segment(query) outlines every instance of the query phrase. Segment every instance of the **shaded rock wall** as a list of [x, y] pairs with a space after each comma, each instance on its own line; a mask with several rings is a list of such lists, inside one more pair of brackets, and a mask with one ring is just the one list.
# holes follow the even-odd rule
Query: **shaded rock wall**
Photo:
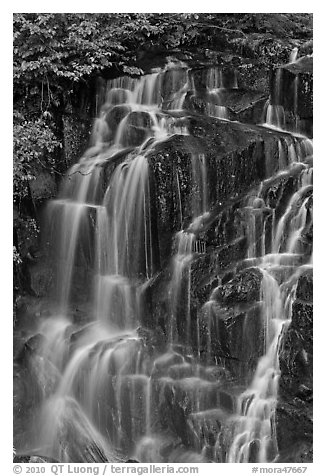
[[[287, 158], [283, 165], [279, 159], [279, 140], [286, 140], [287, 134], [276, 133], [272, 134], [266, 129], [242, 124], [226, 122], [218, 119], [209, 119], [199, 116], [189, 116], [187, 123], [190, 136], [174, 136], [156, 148], [149, 156], [151, 191], [151, 215], [154, 220], [152, 234], [157, 237], [159, 249], [159, 261], [162, 267], [166, 264], [170, 256], [173, 236], [178, 231], [187, 227], [194, 217], [206, 211], [194, 208], [200, 206], [204, 192], [206, 197], [206, 210], [215, 210], [214, 216], [222, 209], [227, 208], [228, 202], [244, 195], [253, 187], [287, 165]], [[205, 170], [205, 190], [198, 189], [198, 181], [194, 175], [194, 162], [198, 164], [201, 159]], [[228, 246], [239, 235], [235, 234], [232, 238], [228, 235], [224, 244]], [[216, 238], [212, 238], [217, 245]]]
[[277, 435], [281, 461], [298, 462], [308, 462], [312, 460], [312, 421], [313, 363], [313, 280], [312, 271], [308, 270], [299, 278], [296, 293], [296, 299], [293, 304], [292, 311], [292, 320], [285, 334], [279, 358], [281, 372], [278, 403], [276, 416], [277, 428]]
[[313, 112], [313, 84], [312, 57], [307, 56], [300, 58], [296, 62], [287, 64], [272, 70], [270, 77], [270, 104], [275, 105], [284, 106], [286, 125], [289, 130], [301, 132], [312, 138]]

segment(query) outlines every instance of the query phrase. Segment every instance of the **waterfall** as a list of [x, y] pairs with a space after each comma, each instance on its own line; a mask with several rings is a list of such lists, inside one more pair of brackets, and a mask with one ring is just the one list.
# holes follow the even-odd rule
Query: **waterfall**
[[[300, 252], [298, 244], [304, 229], [308, 222], [308, 216], [307, 206], [312, 187], [311, 176], [305, 167], [298, 181], [298, 189], [290, 199], [285, 211], [274, 228], [271, 247], [272, 253], [267, 253], [259, 259], [258, 266], [262, 273], [261, 291], [262, 314], [264, 334], [264, 354], [259, 361], [251, 383], [247, 389], [237, 399], [237, 415], [235, 419], [234, 436], [228, 454], [228, 462], [263, 462], [275, 460], [278, 454], [275, 427], [275, 414], [278, 392], [278, 383], [280, 372], [278, 355], [283, 334], [291, 322], [292, 310], [292, 303], [295, 299], [296, 287], [299, 276], [310, 264], [306, 264], [296, 267], [294, 271], [287, 264], [285, 277], [277, 279], [277, 272], [284, 264], [284, 257], [288, 263], [295, 263]], [[252, 220], [256, 223], [254, 214], [248, 226], [248, 235], [250, 242], [255, 241], [252, 229]]]
[[298, 54], [298, 47], [294, 47], [291, 52], [289, 58], [289, 63], [293, 63], [297, 60]]
[[[143, 283], [151, 279], [154, 271], [148, 163], [147, 157], [158, 144], [174, 134], [187, 134], [187, 130], [175, 124], [174, 117], [164, 113], [162, 107], [169, 109], [180, 109], [190, 81], [186, 69], [171, 69], [167, 67], [165, 71], [152, 73], [137, 79], [122, 77], [107, 82], [105, 101], [94, 124], [90, 147], [78, 163], [69, 170], [63, 181], [58, 198], [49, 203], [47, 210], [48, 229], [57, 255], [57, 294], [58, 312], [39, 327], [46, 340], [44, 352], [61, 375], [59, 386], [53, 395], [43, 403], [33, 442], [39, 453], [54, 457], [60, 461], [70, 461], [77, 451], [79, 460], [96, 461], [100, 453], [102, 459], [117, 460], [119, 451], [130, 452], [141, 434], [149, 434], [151, 426], [152, 385], [151, 376], [153, 365], [144, 363], [142, 345], [135, 332], [138, 324]], [[190, 264], [194, 234], [181, 231], [171, 284], [171, 322], [173, 323], [184, 277], [187, 275], [188, 289], [187, 334], [190, 343]], [[90, 315], [86, 324], [76, 328], [71, 319], [71, 308], [78, 297], [78, 269], [86, 266], [89, 270], [88, 287], [93, 290], [85, 298], [90, 300]], [[192, 158], [193, 182], [196, 198], [193, 202], [194, 218], [206, 209], [207, 203], [205, 155], [195, 153]], [[163, 100], [164, 77], [167, 73], [171, 78], [173, 95]], [[78, 453], [78, 445], [87, 445], [88, 439], [95, 447], [88, 453]], [[171, 324], [171, 345], [175, 340], [175, 326]], [[144, 426], [137, 419], [144, 414]], [[72, 418], [77, 418], [80, 423], [73, 423]]]
[[187, 341], [189, 341], [190, 317], [189, 312], [190, 298], [189, 293], [190, 279], [192, 252], [192, 248], [194, 237], [193, 233], [188, 233], [180, 232], [177, 236], [178, 242], [177, 249], [177, 253], [174, 258], [172, 277], [170, 285], [171, 314], [170, 329], [170, 338], [171, 342], [175, 341], [176, 330], [177, 326], [177, 307], [180, 301], [180, 296], [181, 286], [186, 279], [188, 291], [186, 294], [186, 302], [183, 302], [183, 306], [187, 308], [186, 313]]
[[277, 68], [274, 74], [272, 86], [271, 96], [267, 103], [265, 125], [269, 127], [275, 128], [281, 130], [285, 130], [285, 114], [283, 98], [283, 80], [284, 72], [282, 68]]
[[[284, 306], [289, 294], [282, 295], [278, 282], [264, 269], [261, 290], [261, 299], [263, 304], [264, 336], [265, 355], [260, 359], [252, 382], [248, 389], [239, 397], [237, 411], [239, 415], [235, 437], [231, 445], [228, 458], [228, 462], [250, 462], [255, 461], [264, 462], [273, 460], [278, 452], [275, 439], [274, 415], [277, 396], [278, 380], [279, 376], [278, 353], [279, 341], [283, 328], [290, 320], [291, 306]], [[254, 451], [258, 455], [253, 458]]]
[[[95, 449], [89, 454], [78, 454], [80, 461], [96, 461], [99, 453], [109, 460], [117, 460], [116, 451], [127, 450], [137, 439], [137, 434], [143, 430], [136, 421], [137, 413], [143, 414], [137, 396], [142, 387], [146, 395], [144, 399], [146, 419], [144, 431], [150, 429], [150, 381], [139, 363], [137, 369], [133, 366], [141, 354], [140, 342], [135, 334], [139, 315], [139, 280], [149, 280], [153, 274], [153, 248], [151, 230], [150, 198], [147, 156], [157, 143], [176, 133], [188, 133], [173, 125], [173, 118], [161, 113], [161, 89], [164, 74], [153, 73], [136, 80], [125, 76], [108, 82], [106, 96], [94, 126], [90, 148], [76, 165], [69, 170], [63, 182], [58, 199], [50, 202], [47, 211], [49, 226], [58, 256], [58, 297], [60, 321], [55, 315], [39, 330], [47, 337], [46, 354], [62, 374], [59, 387], [49, 400], [44, 402], [39, 421], [40, 429], [34, 443], [40, 453], [54, 457], [62, 462], [73, 459], [78, 441], [81, 446], [91, 441]], [[74, 298], [76, 267], [84, 262], [92, 271], [93, 290], [90, 323], [76, 331], [70, 319], [70, 307]], [[128, 438], [124, 437], [126, 417], [131, 429]], [[125, 398], [129, 399], [130, 412], [125, 412]], [[94, 247], [94, 253], [89, 254], [89, 247]], [[110, 410], [106, 410], [105, 398]], [[75, 424], [70, 418], [78, 418]]]
[[207, 71], [207, 77], [206, 81], [208, 90], [211, 98], [212, 98], [212, 102], [208, 102], [206, 106], [206, 114], [210, 116], [225, 119], [229, 119], [228, 109], [222, 103], [223, 91], [226, 89], [238, 88], [236, 73], [231, 79], [230, 84], [226, 84], [226, 79], [224, 78], [223, 71], [219, 68], [209, 68]]
[[302, 121], [299, 105], [299, 95], [301, 89], [309, 87], [303, 84], [304, 82], [301, 77], [299, 72], [295, 69], [295, 65], [300, 62], [301, 58], [297, 59], [298, 53], [297, 47], [291, 51], [288, 64], [278, 67], [273, 71], [272, 76], [270, 97], [266, 102], [262, 118], [263, 126], [282, 131], [287, 131], [298, 136], [303, 136], [307, 135], [305, 128], [305, 120]]
[[[187, 122], [189, 99], [206, 99], [201, 113], [212, 117], [204, 119], [225, 128], [232, 126], [232, 141], [237, 141], [237, 130], [224, 103], [228, 90], [238, 89], [237, 75], [218, 66], [193, 70], [183, 63], [168, 62], [165, 67], [134, 78], [126, 76], [108, 80], [103, 91], [97, 95], [97, 112], [89, 147], [78, 162], [69, 169], [61, 184], [58, 197], [46, 206], [47, 239], [53, 248], [56, 280], [53, 312], [41, 321], [36, 331], [42, 337], [41, 358], [48, 363], [54, 375], [51, 390], [44, 394], [36, 406], [30, 440], [20, 451], [49, 457], [61, 462], [118, 462], [132, 457], [141, 462], [273, 462], [278, 456], [275, 422], [280, 367], [278, 355], [282, 339], [291, 321], [292, 306], [300, 273], [311, 266], [302, 238], [312, 221], [311, 203], [312, 191], [312, 141], [302, 136], [264, 131], [265, 136], [276, 135], [274, 151], [279, 172], [252, 189], [248, 196], [224, 193], [237, 182], [231, 152], [219, 170], [214, 162], [222, 162], [219, 149], [226, 146], [216, 131], [213, 154], [200, 136], [191, 135], [191, 119]], [[232, 293], [228, 290], [223, 305], [219, 300], [219, 292], [233, 278], [250, 267], [261, 279], [256, 305], [236, 301], [237, 317], [229, 310]], [[266, 126], [285, 130], [285, 114], [282, 102], [282, 72], [280, 68], [276, 74], [275, 104], [266, 106]], [[159, 196], [152, 156], [161, 154], [156, 166], [160, 173], [170, 162], [170, 149], [162, 155], [163, 145], [171, 147], [174, 140], [180, 145], [180, 153], [162, 178], [167, 180], [165, 192], [173, 194], [170, 205], [163, 193]], [[231, 352], [230, 347], [245, 347], [249, 341], [258, 348], [263, 343], [257, 362], [250, 360], [250, 368]], [[157, 210], [160, 206], [164, 217], [171, 217], [171, 238], [160, 241]], [[259, 314], [259, 329], [252, 330], [249, 312]], [[235, 322], [237, 333], [229, 346], [226, 335]], [[227, 261], [239, 252], [241, 256], [231, 269], [222, 262]], [[247, 177], [242, 156], [236, 156], [242, 174]], [[220, 184], [225, 169], [231, 183]], [[231, 198], [224, 207], [222, 193]], [[288, 190], [282, 180], [291, 176]], [[49, 378], [44, 365], [41, 378]], [[165, 262], [165, 246], [170, 250]]]
[[[178, 232], [176, 236], [176, 246], [177, 252], [173, 258], [172, 271], [172, 277], [169, 286], [168, 293], [170, 297], [171, 307], [170, 334], [170, 343], [177, 341], [178, 329], [178, 320], [177, 316], [178, 312], [178, 307], [182, 301], [182, 307], [185, 312], [181, 314], [181, 319], [185, 320], [186, 324], [186, 328], [185, 337], [186, 341], [190, 346], [191, 338], [190, 293], [191, 289], [191, 264], [194, 252], [200, 252], [198, 245], [195, 241], [195, 234], [201, 226], [201, 222], [210, 214], [207, 211], [207, 170], [205, 156], [204, 154], [192, 154], [191, 158], [192, 166], [192, 181], [194, 189], [194, 193], [192, 201], [193, 219], [187, 230]], [[186, 286], [186, 292], [181, 295], [183, 285]]]

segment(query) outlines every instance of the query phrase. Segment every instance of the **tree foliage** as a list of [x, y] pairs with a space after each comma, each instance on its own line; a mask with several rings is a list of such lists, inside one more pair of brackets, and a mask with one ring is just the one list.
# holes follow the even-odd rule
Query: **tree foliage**
[[155, 14], [67, 14], [58, 13], [54, 14], [14, 14], [14, 80], [33, 80], [50, 81], [64, 79], [78, 81], [105, 68], [112, 67], [123, 69], [136, 64], [138, 49], [188, 47], [197, 46], [201, 43], [209, 44], [218, 36], [224, 36], [228, 41], [238, 39], [244, 43], [252, 34], [270, 36], [274, 38], [311, 37], [311, 16], [304, 14]]
[[14, 154], [13, 171], [14, 197], [14, 201], [17, 202], [28, 195], [28, 183], [35, 178], [36, 171], [41, 167], [46, 168], [50, 168], [55, 165], [54, 158], [52, 154], [55, 149], [62, 145], [56, 138], [50, 127], [42, 117], [35, 120], [26, 120], [22, 114], [15, 112], [14, 115], [13, 140], [14, 138], [13, 147]]

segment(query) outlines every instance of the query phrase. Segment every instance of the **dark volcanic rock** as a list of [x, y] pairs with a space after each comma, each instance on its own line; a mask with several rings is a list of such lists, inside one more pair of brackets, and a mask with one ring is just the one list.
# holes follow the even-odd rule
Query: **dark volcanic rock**
[[[199, 68], [195, 68], [190, 71], [190, 75], [191, 81], [197, 91], [203, 91], [207, 90], [207, 87], [221, 87], [229, 89], [236, 87], [237, 79], [237, 74], [235, 69], [231, 67], [223, 67], [215, 65], [211, 65], [211, 66]], [[216, 84], [209, 84], [209, 79], [213, 72]], [[216, 76], [218, 76], [221, 83], [216, 82]]]
[[[164, 265], [171, 250], [172, 236], [178, 231], [189, 225], [193, 217], [200, 215], [204, 207], [204, 193], [206, 198], [206, 209], [218, 207], [222, 209], [227, 206], [228, 201], [244, 195], [251, 188], [278, 171], [282, 165], [279, 160], [279, 147], [278, 140], [285, 135], [274, 133], [263, 128], [228, 122], [216, 119], [192, 116], [188, 120], [188, 128], [190, 136], [173, 136], [156, 147], [148, 156], [150, 173], [151, 212], [152, 222], [152, 236], [158, 240], [160, 266]], [[200, 174], [205, 167], [206, 185], [204, 190], [201, 185], [203, 179]]]
[[105, 119], [108, 125], [112, 135], [113, 138], [117, 130], [119, 124], [122, 120], [131, 110], [132, 109], [128, 106], [123, 104], [124, 105], [117, 105], [108, 110], [106, 114], [105, 115]]
[[197, 155], [204, 152], [202, 144], [194, 138], [187, 136], [174, 136], [164, 143], [149, 156], [150, 176], [150, 192], [153, 199], [150, 204], [152, 208], [151, 212], [153, 228], [152, 233], [157, 239], [159, 243], [159, 255], [161, 264], [165, 262], [170, 253], [173, 234], [183, 228], [183, 220], [192, 216], [192, 192], [195, 192], [196, 185], [192, 181], [192, 154]]
[[313, 85], [312, 62], [312, 57], [303, 57], [293, 63], [286, 64], [273, 70], [271, 74], [270, 85], [271, 93], [270, 97], [272, 105], [280, 105], [284, 107], [287, 127], [290, 130], [296, 130], [298, 125], [302, 127], [304, 132], [312, 133], [313, 99]]
[[297, 105], [297, 112], [300, 118], [312, 118], [313, 114], [313, 75], [309, 73], [303, 73], [299, 75], [299, 80]]
[[250, 376], [255, 369], [259, 358], [263, 355], [264, 351], [263, 344], [263, 329], [261, 317], [261, 306], [254, 304], [242, 310], [236, 308], [228, 310], [224, 317], [222, 317], [225, 329], [224, 339], [229, 351], [231, 359], [228, 363], [229, 368], [237, 377], [242, 376]]
[[169, 277], [167, 273], [162, 272], [155, 277], [144, 290], [142, 296], [142, 310], [140, 318], [141, 323], [144, 327], [152, 330], [158, 328], [162, 330], [165, 336], [167, 336], [168, 328], [168, 320], [170, 313], [170, 307], [166, 297], [166, 293], [169, 281]]
[[[208, 301], [206, 288], [202, 286], [202, 292], [207, 301], [198, 314], [200, 341], [199, 353], [207, 360], [213, 362], [222, 357], [227, 369], [237, 378], [241, 378], [252, 373], [256, 366], [258, 359], [263, 353], [262, 325], [260, 300], [260, 285], [262, 277], [261, 271], [255, 267], [243, 270], [226, 283], [214, 288], [214, 281], [206, 284], [212, 294]], [[192, 304], [198, 307], [198, 301], [203, 299], [196, 288], [193, 292]], [[218, 283], [217, 278], [215, 278], [215, 287]]]
[[312, 73], [313, 71], [313, 57], [310, 55], [306, 55], [308, 56], [303, 56], [297, 59], [295, 62], [284, 65], [283, 68], [286, 69], [294, 74], [307, 73]]
[[218, 249], [218, 258], [219, 268], [222, 273], [235, 263], [242, 260], [246, 258], [247, 252], [247, 238], [244, 236], [239, 238], [232, 241], [226, 245]]
[[53, 450], [53, 457], [60, 461], [65, 461], [66, 458], [77, 463], [114, 462], [121, 462], [122, 460], [115, 451], [104, 447], [104, 441], [100, 434], [96, 432], [76, 401], [70, 397], [62, 398], [62, 402], [59, 402], [57, 420], [58, 424], [56, 428], [57, 436]]
[[248, 268], [237, 275], [229, 282], [219, 287], [214, 293], [214, 298], [224, 304], [251, 303], [260, 300], [260, 286], [262, 278], [262, 272], [257, 268]]
[[313, 319], [312, 292], [312, 271], [308, 270], [299, 277], [296, 294], [296, 299], [292, 307], [292, 320], [284, 337], [279, 356], [281, 375], [280, 379], [279, 398], [276, 414], [277, 435], [281, 461], [296, 462], [312, 462], [312, 402], [313, 380]]
[[36, 296], [41, 297], [48, 295], [53, 285], [54, 279], [54, 272], [53, 268], [48, 264], [41, 261], [37, 261], [29, 266], [30, 288]]
[[306, 462], [312, 462], [312, 407], [305, 402], [296, 399], [289, 403], [281, 402], [278, 403], [276, 414], [277, 436], [278, 443], [280, 454], [280, 462], [288, 461], [293, 463]]
[[210, 98], [208, 94], [205, 90], [202, 91], [197, 91], [196, 93], [192, 92], [188, 92], [185, 98], [183, 105], [184, 109], [188, 111], [194, 112], [200, 114], [205, 114], [207, 110], [207, 104], [214, 103], [216, 102], [211, 102]]
[[164, 349], [166, 345], [166, 338], [162, 330], [162, 328], [157, 326], [154, 330], [141, 327], [137, 328], [137, 335], [141, 338], [143, 342], [145, 347], [150, 351], [155, 349], [159, 351]]
[[286, 394], [297, 395], [301, 393], [300, 389], [302, 384], [312, 390], [312, 375], [313, 371], [312, 364], [313, 353], [312, 344], [312, 337], [313, 309], [312, 305], [298, 300], [293, 303], [292, 310], [292, 321], [286, 333], [279, 357], [280, 359], [281, 376], [280, 383], [281, 394]]
[[248, 123], [258, 124], [262, 123], [264, 119], [263, 115], [266, 103], [265, 95], [260, 98], [254, 99], [240, 110], [236, 114], [236, 119], [241, 122]]
[[172, 99], [174, 95], [184, 87], [187, 83], [187, 69], [183, 68], [179, 68], [175, 69], [170, 69], [165, 72], [163, 78], [161, 90], [161, 94], [163, 99], [163, 107]]
[[145, 140], [150, 134], [150, 129], [152, 122], [152, 120], [149, 113], [141, 111], [132, 111], [126, 118], [126, 123], [122, 133], [121, 142], [125, 147], [136, 147], [142, 144]]
[[222, 89], [218, 94], [214, 93], [209, 93], [205, 90], [194, 93], [188, 93], [184, 102], [184, 108], [190, 111], [194, 111], [198, 113], [205, 114], [209, 111], [209, 105], [214, 105], [223, 106], [227, 108], [229, 119], [236, 120], [246, 123], [258, 124], [263, 122], [263, 111], [268, 97], [265, 93], [254, 91], [236, 88], [232, 89]]
[[213, 363], [222, 359], [226, 368], [235, 378], [241, 378], [250, 376], [256, 367], [258, 360], [263, 354], [263, 330], [261, 316], [261, 305], [255, 304], [246, 306], [241, 309], [237, 306], [231, 307], [222, 306], [213, 301], [209, 301], [199, 313], [200, 345], [199, 351], [205, 361]]
[[301, 275], [298, 281], [297, 287], [296, 294], [297, 299], [308, 302], [312, 303], [313, 299], [313, 275], [312, 268], [311, 270], [307, 270], [304, 274]]
[[242, 60], [237, 68], [237, 75], [239, 88], [241, 88], [260, 91], [268, 95], [269, 93], [268, 71], [268, 67], [260, 62], [259, 60], [255, 60], [249, 61], [245, 59]]
[[291, 462], [300, 463], [309, 463], [313, 462], [313, 450], [311, 442], [301, 442], [295, 444], [291, 447], [286, 447], [288, 448], [280, 453], [278, 458], [276, 462], [285, 463], [293, 463]]

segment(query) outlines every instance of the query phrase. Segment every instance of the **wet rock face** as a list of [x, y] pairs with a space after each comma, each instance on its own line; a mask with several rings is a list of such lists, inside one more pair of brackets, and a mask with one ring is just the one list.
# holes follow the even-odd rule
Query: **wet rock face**
[[[190, 71], [190, 75], [191, 81], [193, 85], [196, 90], [203, 91], [208, 90], [208, 88], [222, 88], [231, 89], [237, 87], [237, 74], [236, 70], [232, 67], [212, 65], [196, 69], [196, 67]], [[210, 79], [218, 70], [219, 78]]]
[[262, 278], [262, 272], [256, 268], [249, 268], [238, 274], [229, 282], [219, 287], [214, 294], [215, 299], [224, 304], [252, 303], [259, 300], [260, 296], [260, 286]]
[[40, 170], [38, 174], [36, 175], [35, 179], [30, 181], [29, 185], [32, 198], [35, 204], [39, 205], [46, 200], [54, 198], [57, 192], [57, 187], [55, 179], [53, 175], [48, 172]]
[[203, 145], [194, 138], [187, 136], [175, 136], [168, 140], [159, 148], [149, 156], [150, 176], [151, 212], [153, 230], [152, 231], [154, 238], [156, 235], [159, 245], [159, 258], [161, 265], [166, 262], [171, 250], [173, 235], [183, 227], [185, 219], [189, 220], [193, 216], [192, 207], [192, 192], [195, 186], [192, 180], [192, 154], [198, 154], [203, 152]]
[[295, 399], [289, 403], [281, 402], [278, 403], [276, 417], [277, 433], [277, 437], [280, 455], [279, 462], [312, 462], [312, 432], [313, 428], [312, 423], [312, 406], [299, 399]]
[[44, 343], [43, 336], [36, 334], [24, 342], [15, 358], [13, 376], [13, 401], [14, 423], [14, 445], [21, 448], [31, 443], [31, 434], [32, 428], [35, 423], [35, 409], [41, 405], [44, 399], [54, 392], [59, 380], [59, 375], [57, 370], [48, 359], [42, 356], [41, 350]]
[[154, 350], [158, 351], [163, 350], [166, 346], [166, 337], [163, 332], [161, 327], [157, 326], [154, 330], [149, 328], [141, 327], [138, 328], [137, 331], [138, 336], [141, 338], [144, 346], [148, 352], [154, 352]]
[[88, 147], [89, 143], [91, 128], [91, 120], [80, 116], [80, 115], [76, 115], [68, 114], [63, 117], [63, 135], [64, 151], [65, 161], [67, 165], [67, 168], [77, 161]]
[[298, 114], [300, 118], [305, 119], [312, 118], [313, 114], [313, 78], [312, 74], [308, 73], [303, 73], [298, 77], [300, 77], [298, 93]]
[[142, 294], [142, 306], [140, 318], [141, 324], [148, 329], [158, 329], [159, 336], [163, 330], [163, 332], [166, 340], [168, 333], [168, 320], [170, 309], [167, 301], [165, 295], [167, 287], [168, 287], [169, 279], [168, 275], [162, 272], [146, 287]]
[[176, 70], [167, 70], [164, 75], [161, 88], [161, 93], [163, 100], [163, 108], [168, 108], [175, 94], [179, 92], [187, 83], [188, 77], [187, 69], [183, 68], [180, 68]]
[[238, 377], [246, 375], [255, 369], [258, 359], [263, 353], [263, 346], [257, 345], [257, 341], [262, 342], [259, 338], [263, 331], [262, 327], [261, 312], [259, 303], [262, 274], [260, 270], [255, 268], [248, 268], [238, 274], [228, 282], [219, 286], [213, 291], [210, 299], [217, 302], [208, 312], [202, 312], [200, 317], [203, 338], [202, 345], [203, 350], [208, 344], [208, 338], [212, 349], [212, 357], [225, 357], [227, 368]]
[[211, 303], [203, 308], [198, 314], [200, 336], [199, 351], [203, 361], [213, 364], [217, 361], [222, 361], [225, 368], [235, 380], [251, 377], [257, 365], [258, 359], [264, 354], [263, 343], [263, 330], [261, 316], [261, 307], [257, 304], [253, 304], [245, 307], [233, 306], [222, 306], [217, 303]]
[[266, 67], [259, 62], [255, 62], [241, 61], [237, 68], [238, 74], [238, 80], [239, 88], [252, 89], [259, 91], [268, 95], [269, 94], [268, 71]]
[[245, 193], [253, 186], [277, 171], [279, 167], [278, 160], [278, 147], [276, 137], [257, 127], [234, 123], [230, 123], [218, 120], [199, 119], [190, 119], [189, 130], [191, 134], [205, 141], [207, 151], [209, 200], [213, 205], [226, 203], [231, 197], [235, 197]]
[[313, 99], [313, 86], [312, 57], [302, 57], [294, 63], [287, 64], [281, 67], [276, 68], [272, 71], [270, 79], [270, 103], [273, 105], [279, 105], [284, 107], [286, 125], [289, 130], [296, 130], [297, 128], [309, 136], [312, 136]]
[[300, 276], [297, 287], [296, 296], [292, 309], [292, 320], [286, 333], [279, 356], [281, 372], [279, 394], [279, 400], [276, 415], [278, 444], [280, 448], [280, 452], [284, 460], [296, 462], [301, 460], [307, 462], [312, 461], [312, 403], [313, 381], [313, 340], [312, 271], [308, 270]]
[[205, 253], [207, 254], [200, 255], [194, 258], [191, 267], [191, 298], [194, 306], [197, 310], [206, 302], [208, 301], [212, 290], [220, 284], [218, 260], [218, 257], [216, 253]]
[[127, 115], [130, 111], [130, 107], [126, 105], [121, 105], [121, 104], [113, 107], [105, 113], [105, 121], [107, 122], [110, 132], [111, 130], [112, 137], [114, 136], [120, 123]]
[[[218, 265], [213, 255], [204, 255], [196, 259], [192, 265], [191, 278], [190, 311], [192, 326], [191, 344], [201, 357], [202, 362], [213, 364], [223, 359], [227, 370], [240, 379], [255, 369], [259, 357], [263, 354], [263, 339], [257, 339], [262, 333], [261, 309], [259, 304], [261, 273], [258, 269], [252, 268], [243, 271], [225, 284], [219, 287]], [[167, 296], [169, 281], [168, 275], [161, 273], [146, 290], [144, 296], [144, 311], [141, 318], [144, 325], [153, 329], [157, 338], [162, 332], [167, 337], [169, 328], [168, 323], [171, 310]], [[186, 334], [183, 324], [186, 320], [186, 308], [183, 304], [187, 298], [186, 292], [177, 310], [177, 316], [179, 327], [179, 335], [182, 343]], [[181, 294], [187, 290], [182, 288]], [[262, 344], [257, 346], [257, 340]]]
[[39, 297], [43, 297], [48, 295], [51, 290], [53, 286], [54, 280], [54, 274], [53, 267], [49, 266], [44, 260], [32, 264], [28, 269], [29, 273], [30, 287], [34, 294]]
[[[202, 117], [191, 117], [186, 121], [190, 136], [174, 136], [157, 146], [148, 158], [149, 164], [151, 204], [152, 235], [157, 238], [159, 249], [159, 261], [163, 267], [170, 254], [173, 234], [190, 224], [191, 220], [205, 211], [203, 195], [205, 194], [206, 209], [227, 206], [229, 200], [245, 194], [251, 188], [280, 169], [278, 137], [283, 137], [283, 134], [272, 134], [261, 128]], [[205, 190], [200, 184], [205, 182]]]
[[221, 246], [218, 251], [218, 259], [219, 269], [222, 275], [237, 262], [242, 260], [246, 258], [247, 248], [247, 238], [244, 236], [235, 239], [231, 241], [227, 244]]
[[184, 104], [184, 108], [188, 110], [203, 114], [207, 113], [209, 110], [209, 105], [215, 105], [227, 107], [228, 118], [232, 120], [237, 120], [245, 123], [258, 124], [263, 122], [263, 112], [268, 95], [262, 92], [258, 92], [253, 90], [246, 90], [238, 88], [232, 89], [223, 89], [219, 91], [218, 95], [215, 93], [209, 93], [204, 90], [200, 90], [195, 93], [191, 92], [187, 94]]
[[280, 363], [282, 375], [280, 387], [286, 387], [286, 391], [304, 398], [307, 392], [306, 389], [312, 390], [312, 317], [313, 313], [312, 304], [303, 302], [296, 300], [293, 305], [292, 312], [292, 321], [286, 335], [284, 345], [280, 355]]
[[[103, 447], [103, 440], [98, 435], [94, 434], [88, 420], [82, 412], [75, 400], [67, 397], [63, 400], [58, 413], [59, 430], [58, 431], [58, 441], [56, 442], [55, 455], [57, 460], [62, 461], [66, 454], [70, 460], [77, 463], [82, 462], [94, 463], [95, 462], [104, 462], [108, 461], [115, 462], [121, 461], [113, 451], [109, 455], [107, 450]], [[69, 442], [64, 446], [62, 442]]]
[[204, 90], [200, 90], [196, 93], [192, 92], [188, 92], [185, 99], [183, 106], [186, 110], [195, 112], [199, 114], [204, 114], [208, 103], [209, 103], [209, 98], [206, 91]]
[[136, 147], [142, 144], [149, 135], [150, 128], [152, 123], [152, 120], [150, 116], [147, 112], [139, 111], [134, 111], [129, 113], [126, 117], [126, 121], [125, 128], [122, 135], [121, 140], [121, 144], [126, 147]]
[[312, 271], [309, 271], [300, 276], [298, 282], [296, 294], [296, 298], [299, 300], [304, 301], [308, 303], [312, 303], [313, 301], [313, 275]]

